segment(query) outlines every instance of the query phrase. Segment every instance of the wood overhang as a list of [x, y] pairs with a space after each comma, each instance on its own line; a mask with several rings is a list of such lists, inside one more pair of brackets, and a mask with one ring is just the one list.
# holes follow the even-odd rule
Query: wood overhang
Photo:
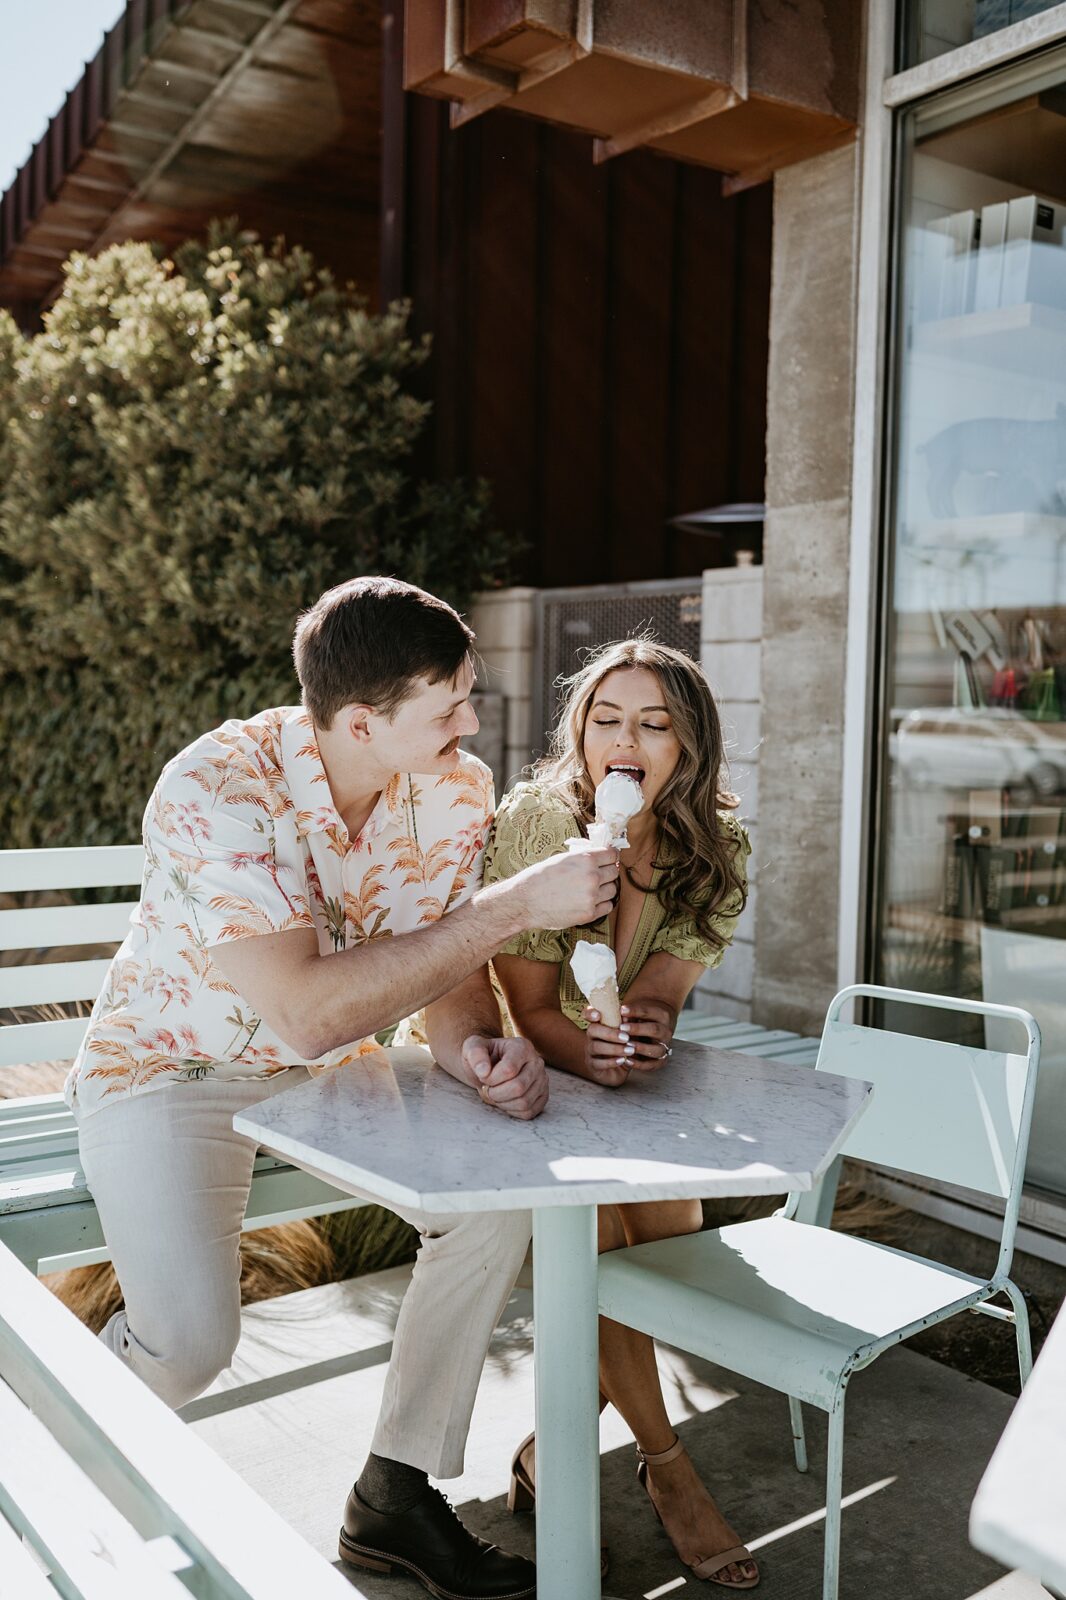
[[268, 239], [281, 231], [375, 297], [380, 243], [381, 115], [381, 9], [376, 0], [132, 0], [0, 203], [0, 301], [27, 324], [60, 292], [62, 264], [73, 250], [94, 253], [119, 240], [150, 238], [171, 247], [202, 232], [210, 217], [233, 215]]
[[764, 181], [778, 169], [848, 141], [855, 135], [859, 94], [860, 8], [853, 0], [616, 0], [407, 0], [404, 87], [451, 101], [452, 127], [499, 106], [593, 135], [593, 160], [602, 162], [638, 146], [723, 172], [727, 193]]

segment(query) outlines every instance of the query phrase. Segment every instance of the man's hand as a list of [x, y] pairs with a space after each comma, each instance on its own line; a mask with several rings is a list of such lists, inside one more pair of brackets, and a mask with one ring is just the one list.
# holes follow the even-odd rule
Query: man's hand
[[548, 1074], [543, 1061], [529, 1041], [523, 1038], [505, 1038], [471, 1035], [464, 1041], [461, 1054], [463, 1062], [472, 1072], [477, 1083], [479, 1097], [487, 1105], [519, 1120], [532, 1120], [544, 1110], [549, 1095]]
[[599, 920], [611, 909], [616, 895], [619, 877], [618, 854], [614, 849], [589, 849], [554, 856], [523, 871], [510, 880], [516, 893], [521, 893], [527, 928], [532, 929], [569, 929]]

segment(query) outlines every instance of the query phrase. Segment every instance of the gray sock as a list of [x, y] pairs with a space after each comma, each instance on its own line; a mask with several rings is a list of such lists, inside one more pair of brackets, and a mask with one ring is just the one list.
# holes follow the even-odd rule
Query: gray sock
[[355, 1486], [359, 1497], [374, 1510], [384, 1514], [398, 1514], [410, 1509], [424, 1494], [428, 1485], [427, 1473], [410, 1465], [370, 1453]]

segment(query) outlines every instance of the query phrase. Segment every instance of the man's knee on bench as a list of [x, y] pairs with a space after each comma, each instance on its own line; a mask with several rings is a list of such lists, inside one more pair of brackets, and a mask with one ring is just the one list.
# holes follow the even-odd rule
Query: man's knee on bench
[[213, 1320], [208, 1316], [194, 1324], [176, 1315], [158, 1348], [150, 1348], [138, 1338], [122, 1311], [112, 1318], [100, 1337], [146, 1384], [157, 1396], [173, 1409], [179, 1408], [203, 1393], [220, 1374], [230, 1366], [240, 1337], [240, 1317], [223, 1316]]

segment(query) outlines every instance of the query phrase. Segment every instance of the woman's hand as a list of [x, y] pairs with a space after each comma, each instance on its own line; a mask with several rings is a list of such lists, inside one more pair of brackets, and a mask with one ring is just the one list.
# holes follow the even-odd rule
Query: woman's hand
[[589, 1025], [586, 1034], [586, 1065], [592, 1079], [606, 1086], [617, 1087], [625, 1082], [631, 1070], [653, 1072], [662, 1067], [670, 1055], [676, 1016], [674, 1008], [666, 1003], [637, 997], [631, 1003], [621, 1006], [621, 1025], [618, 1030], [604, 1025], [597, 1010], [586, 1007], [583, 1014]]
[[585, 1036], [585, 1064], [588, 1076], [595, 1082], [608, 1087], [618, 1087], [626, 1082], [633, 1062], [633, 1054], [626, 1053], [630, 1046], [628, 1034], [622, 1029], [616, 1029], [603, 1024], [598, 1010], [586, 1006], [582, 1014], [589, 1024]]
[[648, 1072], [660, 1069], [670, 1056], [676, 1019], [676, 1011], [666, 1003], [642, 997], [637, 997], [621, 1007], [621, 1032], [625, 1035], [633, 1053], [628, 1056], [629, 1065], [635, 1070]]

